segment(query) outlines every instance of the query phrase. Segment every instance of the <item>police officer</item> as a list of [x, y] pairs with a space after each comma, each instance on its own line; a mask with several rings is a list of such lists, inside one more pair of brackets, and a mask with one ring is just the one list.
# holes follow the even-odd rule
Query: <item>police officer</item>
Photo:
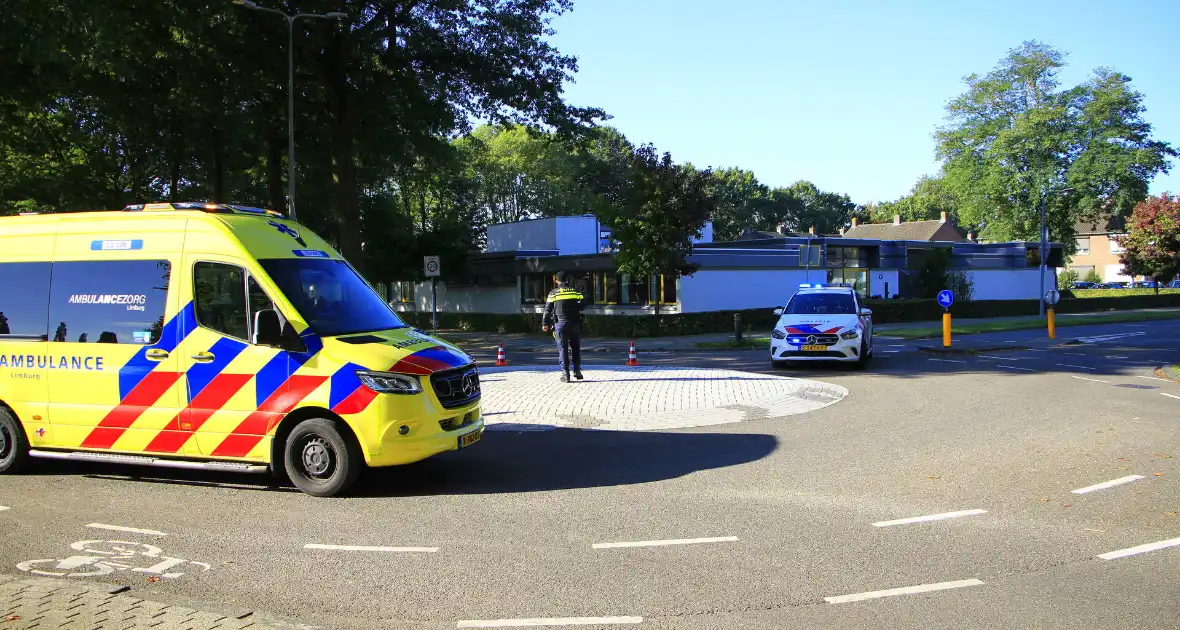
[[580, 367], [581, 361], [581, 343], [582, 312], [584, 296], [568, 284], [568, 275], [564, 272], [557, 272], [554, 277], [556, 288], [548, 294], [542, 321], [542, 331], [549, 332], [550, 322], [554, 322], [554, 336], [558, 345], [559, 360], [563, 373], [562, 382], [570, 382], [570, 364], [572, 359], [574, 379], [583, 380]]

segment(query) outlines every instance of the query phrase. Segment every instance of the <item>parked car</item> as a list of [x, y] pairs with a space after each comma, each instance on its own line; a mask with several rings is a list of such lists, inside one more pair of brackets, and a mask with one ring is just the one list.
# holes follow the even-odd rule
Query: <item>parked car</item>
[[1123, 289], [1127, 287], [1119, 283], [1099, 283], [1094, 286], [1095, 289]]
[[1070, 289], [1092, 289], [1096, 287], [1096, 283], [1090, 282], [1081, 281], [1077, 281], [1070, 284]]
[[1165, 285], [1165, 288], [1180, 288], [1180, 279], [1177, 279], [1170, 282]]
[[1157, 283], [1154, 281], [1140, 281], [1138, 282], [1134, 282], [1131, 284], [1131, 288], [1147, 288], [1152, 289], [1157, 288]]

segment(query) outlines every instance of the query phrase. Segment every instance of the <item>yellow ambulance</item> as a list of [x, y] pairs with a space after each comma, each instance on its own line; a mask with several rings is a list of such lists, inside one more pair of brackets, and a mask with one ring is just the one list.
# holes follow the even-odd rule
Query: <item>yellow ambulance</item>
[[316, 234], [272, 211], [233, 205], [194, 203], [157, 203], [127, 207], [124, 211], [0, 217], [0, 473], [18, 471], [31, 457], [248, 472], [272, 472], [314, 496], [333, 496], [348, 490], [363, 468], [404, 464], [475, 444], [483, 434], [479, 375], [473, 360], [461, 350], [406, 325], [341, 255]]

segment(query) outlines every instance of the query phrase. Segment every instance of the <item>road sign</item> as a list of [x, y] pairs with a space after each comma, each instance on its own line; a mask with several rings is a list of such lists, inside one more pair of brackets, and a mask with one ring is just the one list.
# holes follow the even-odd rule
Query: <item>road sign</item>
[[1060, 292], [1055, 289], [1051, 289], [1046, 292], [1044, 298], [1045, 302], [1049, 305], [1055, 305], [1059, 302], [1060, 298]]
[[945, 308], [949, 308], [954, 302], [954, 295], [952, 291], [948, 290], [943, 290], [938, 293], [937, 298], [938, 303]]
[[439, 256], [424, 256], [424, 269], [426, 277], [440, 277], [440, 260]]

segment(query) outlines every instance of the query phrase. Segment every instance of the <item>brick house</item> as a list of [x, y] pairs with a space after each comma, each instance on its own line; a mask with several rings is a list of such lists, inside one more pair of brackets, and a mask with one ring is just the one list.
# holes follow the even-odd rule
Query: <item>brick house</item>
[[1125, 219], [1118, 217], [1107, 217], [1099, 220], [1078, 222], [1075, 227], [1077, 235], [1077, 253], [1066, 262], [1066, 268], [1077, 271], [1081, 279], [1090, 271], [1095, 269], [1104, 282], [1128, 282], [1137, 279], [1122, 273], [1123, 266], [1119, 258], [1123, 249], [1112, 237], [1125, 235]]

